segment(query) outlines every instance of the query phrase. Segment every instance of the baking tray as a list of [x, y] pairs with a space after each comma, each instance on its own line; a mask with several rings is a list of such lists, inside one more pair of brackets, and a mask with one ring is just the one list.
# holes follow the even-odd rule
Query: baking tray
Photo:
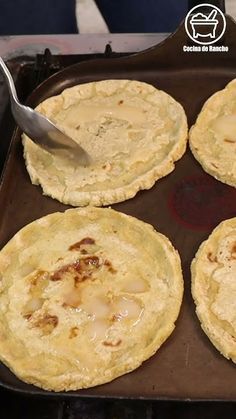
[[[185, 282], [185, 294], [179, 318], [174, 332], [157, 353], [136, 370], [117, 379], [110, 383], [90, 389], [65, 393], [51, 393], [26, 384], [17, 379], [5, 366], [0, 365], [0, 385], [24, 393], [37, 395], [74, 396], [80, 396], [166, 400], [236, 400], [236, 366], [219, 354], [201, 329], [200, 324], [195, 314], [195, 308], [190, 292], [190, 264], [199, 245], [219, 222], [236, 215], [236, 190], [215, 180], [206, 174], [188, 150], [171, 174], [157, 182], [151, 190], [139, 192], [135, 198], [112, 206], [116, 210], [132, 215], [153, 225], [157, 230], [166, 235], [180, 252]], [[231, 18], [227, 16], [227, 28], [224, 41], [229, 48], [229, 53], [183, 53], [183, 45], [188, 43], [183, 24], [177, 32], [161, 44], [148, 50], [130, 57], [114, 59], [104, 59], [77, 64], [67, 68], [46, 80], [33, 92], [28, 101], [32, 107], [48, 97], [59, 93], [64, 89], [79, 83], [112, 78], [127, 78], [148, 82], [169, 93], [183, 105], [188, 116], [189, 126], [193, 123], [204, 102], [211, 94], [220, 89], [236, 76], [236, 25]], [[0, 243], [1, 247], [23, 226], [38, 218], [55, 211], [63, 211], [69, 207], [41, 194], [40, 186], [32, 186], [23, 161], [20, 132], [17, 128], [13, 137], [0, 188]]]

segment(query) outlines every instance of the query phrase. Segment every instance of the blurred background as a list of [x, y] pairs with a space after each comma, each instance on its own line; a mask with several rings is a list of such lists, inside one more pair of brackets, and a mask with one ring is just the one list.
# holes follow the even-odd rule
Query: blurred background
[[[78, 32], [86, 34], [91, 33], [151, 33], [170, 32], [174, 31], [186, 15], [188, 7], [188, 0], [74, 0], [0, 0], [0, 35], [68, 34], [78, 33]], [[236, 18], [236, 0], [226, 0], [226, 11]]]
[[[106, 33], [110, 31], [114, 32], [107, 24], [97, 5], [94, 0], [77, 0], [76, 5], [76, 15], [80, 33]], [[160, 15], [165, 14], [164, 21], [160, 22], [158, 26], [161, 30], [157, 31], [168, 32], [173, 31], [177, 26], [179, 22], [183, 19], [186, 13], [187, 9], [187, 2], [181, 0], [175, 1], [175, 8], [178, 9], [177, 14], [175, 9], [172, 8], [172, 4], [168, 0], [162, 4], [161, 7], [163, 11]], [[236, 0], [225, 0], [226, 6], [226, 12], [232, 16], [236, 19]], [[147, 10], [150, 3], [148, 0], [145, 2], [145, 7]], [[154, 19], [157, 20], [158, 11], [159, 7], [156, 7], [156, 15]], [[107, 3], [113, 4], [114, 2], [111, 0], [107, 0], [106, 4]], [[150, 32], [154, 32], [153, 23]], [[126, 26], [126, 32], [130, 32], [128, 29]], [[169, 16], [172, 18], [167, 22]], [[164, 17], [160, 16], [160, 20]], [[130, 2], [127, 0], [127, 4]], [[99, 6], [99, 0], [98, 3]]]

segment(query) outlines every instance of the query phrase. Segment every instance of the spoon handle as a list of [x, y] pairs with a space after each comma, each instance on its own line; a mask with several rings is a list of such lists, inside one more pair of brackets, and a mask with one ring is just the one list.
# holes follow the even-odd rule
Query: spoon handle
[[13, 79], [5, 63], [1, 57], [0, 58], [0, 69], [1, 69], [8, 86], [11, 102], [12, 106], [15, 102], [19, 102]]

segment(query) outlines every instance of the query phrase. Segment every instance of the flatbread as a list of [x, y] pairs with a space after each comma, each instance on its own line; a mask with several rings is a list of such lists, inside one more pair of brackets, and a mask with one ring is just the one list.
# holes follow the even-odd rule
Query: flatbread
[[97, 82], [83, 84], [64, 90], [59, 96], [51, 97], [40, 104], [36, 109], [51, 119], [65, 132], [81, 145], [91, 157], [92, 163], [87, 167], [76, 167], [58, 157], [53, 156], [32, 142], [27, 136], [23, 134], [24, 153], [26, 164], [32, 183], [42, 187], [43, 193], [64, 203], [76, 206], [84, 206], [89, 205], [100, 206], [122, 201], [134, 197], [139, 190], [151, 188], [157, 180], [170, 173], [174, 168], [174, 163], [185, 153], [187, 137], [187, 126], [186, 117], [182, 106], [167, 94], [146, 83], [127, 80], [105, 80]]
[[83, 209], [72, 209], [62, 213], [54, 213], [31, 223], [18, 232], [0, 252], [0, 359], [22, 380], [45, 389], [57, 391], [79, 389], [93, 386], [107, 382], [138, 367], [143, 361], [152, 356], [172, 332], [179, 312], [183, 293], [183, 282], [179, 255], [166, 237], [156, 231], [148, 224], [110, 209], [89, 208]]
[[190, 139], [190, 147], [193, 154], [202, 166], [205, 171], [220, 181], [232, 186], [236, 187], [236, 102], [236, 79], [227, 85], [225, 89], [216, 93], [208, 99], [198, 117], [195, 125], [191, 128], [189, 137]]
[[206, 241], [202, 243], [192, 263], [192, 294], [196, 304], [196, 311], [203, 329], [211, 341], [215, 346], [226, 358], [231, 359], [236, 363], [236, 218], [232, 218], [221, 223], [213, 232]]

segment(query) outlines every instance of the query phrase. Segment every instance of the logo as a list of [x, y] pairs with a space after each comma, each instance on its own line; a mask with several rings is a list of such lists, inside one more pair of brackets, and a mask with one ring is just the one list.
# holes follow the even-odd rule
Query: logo
[[201, 51], [205, 52], [212, 51], [217, 51], [228, 52], [228, 47], [220, 46], [222, 47], [212, 46], [222, 38], [225, 32], [226, 28], [226, 19], [222, 11], [216, 6], [207, 3], [203, 3], [192, 8], [187, 15], [185, 19], [185, 29], [188, 36], [195, 44], [201, 45], [201, 47], [197, 47], [193, 48], [189, 47], [184, 48], [185, 51]]

